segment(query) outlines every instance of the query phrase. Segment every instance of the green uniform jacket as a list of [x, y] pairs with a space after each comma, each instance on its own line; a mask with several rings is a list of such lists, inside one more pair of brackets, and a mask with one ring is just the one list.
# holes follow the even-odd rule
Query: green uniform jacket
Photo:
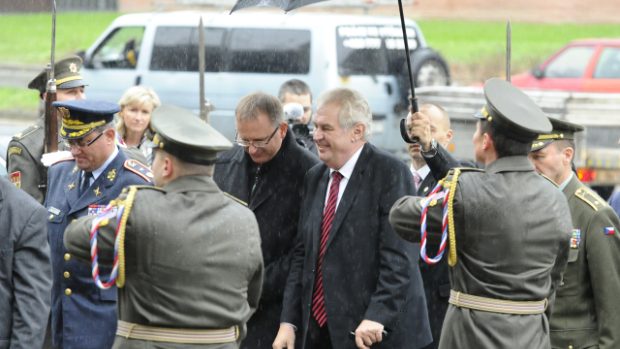
[[44, 202], [46, 192], [47, 172], [41, 161], [44, 145], [44, 122], [41, 118], [37, 123], [29, 127], [22, 132], [15, 135], [9, 143], [7, 153], [7, 170], [9, 177], [17, 187], [25, 191], [36, 200], [40, 203]]
[[[244, 332], [244, 326], [258, 305], [263, 277], [263, 267], [258, 226], [252, 211], [222, 193], [209, 176], [185, 176], [176, 179], [163, 188], [140, 188], [137, 193], [127, 221], [125, 244], [126, 266], [126, 285], [118, 290], [118, 316], [120, 320], [149, 326], [194, 329], [222, 329], [237, 325]], [[65, 232], [65, 247], [79, 258], [90, 261], [89, 231], [93, 217], [83, 217], [71, 224]], [[117, 336], [113, 348], [237, 348], [238, 343], [210, 345], [186, 345], [125, 339]], [[116, 222], [113, 218], [107, 226], [102, 228], [98, 240], [100, 263], [111, 264]], [[120, 198], [127, 196], [125, 191]]]
[[[611, 207], [595, 193], [586, 187], [574, 175], [563, 191], [568, 201], [572, 217], [573, 231], [567, 268], [562, 282], [558, 290], [554, 311], [550, 320], [552, 348], [588, 348], [620, 348], [620, 220]], [[605, 234], [605, 228], [613, 228], [614, 234]]]
[[[570, 231], [570, 216], [567, 202], [556, 186], [536, 173], [526, 156], [502, 157], [486, 167], [485, 171], [464, 171], [459, 177], [454, 200], [454, 217], [457, 257], [457, 264], [449, 269], [450, 283], [453, 290], [472, 295], [511, 301], [539, 301], [546, 298], [551, 300], [567, 263]], [[520, 348], [537, 349], [550, 348], [548, 318], [547, 313], [531, 315], [514, 315], [473, 310], [449, 305], [438, 346], [442, 349]], [[396, 201], [390, 213], [390, 221], [399, 235], [407, 240], [415, 242], [420, 241], [421, 198], [408, 196]], [[442, 200], [429, 209], [427, 218], [429, 243], [438, 246], [441, 234]], [[438, 251], [428, 251], [431, 257]]]

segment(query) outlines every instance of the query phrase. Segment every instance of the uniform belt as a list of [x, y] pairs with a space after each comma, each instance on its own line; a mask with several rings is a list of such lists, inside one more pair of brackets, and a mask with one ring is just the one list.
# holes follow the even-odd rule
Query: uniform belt
[[466, 294], [458, 291], [451, 290], [450, 292], [449, 303], [459, 307], [482, 311], [506, 314], [525, 315], [541, 314], [546, 310], [548, 303], [547, 299], [539, 301], [518, 301], [502, 300]]
[[116, 335], [122, 337], [129, 339], [133, 339], [184, 344], [220, 344], [236, 342], [239, 337], [239, 328], [236, 326], [224, 329], [187, 329], [173, 328], [155, 327], [137, 324], [118, 320]]

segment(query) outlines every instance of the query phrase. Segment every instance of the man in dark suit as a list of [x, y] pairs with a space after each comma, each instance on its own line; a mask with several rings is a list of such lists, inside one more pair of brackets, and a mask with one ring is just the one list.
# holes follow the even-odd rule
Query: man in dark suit
[[[412, 173], [417, 196], [426, 196], [431, 192], [438, 182], [432, 170], [428, 165], [420, 144], [433, 141], [445, 149], [452, 140], [453, 132], [450, 127], [450, 120], [446, 111], [438, 105], [432, 104], [421, 104], [418, 113], [408, 116], [410, 131], [419, 138], [420, 142], [407, 145], [411, 161], [410, 169]], [[437, 348], [445, 315], [447, 310], [450, 287], [447, 262], [442, 258], [438, 263], [431, 265], [418, 258], [419, 266], [423, 281], [433, 341], [425, 349]], [[439, 245], [429, 243], [426, 249], [432, 253], [438, 252]]]
[[[48, 188], [45, 204], [48, 211], [48, 239], [50, 243], [53, 277], [51, 315], [52, 337], [54, 348], [107, 349], [111, 347], [116, 329], [116, 288], [100, 289], [94, 283], [90, 266], [78, 262], [64, 247], [63, 240], [65, 229], [72, 220], [83, 216], [97, 214], [113, 199], [118, 197], [124, 187], [136, 184], [150, 184], [153, 176], [146, 166], [126, 157], [116, 144], [116, 136], [113, 124], [113, 116], [119, 109], [117, 104], [87, 100], [53, 102], [62, 121], [59, 132], [71, 153], [72, 159], [56, 163], [48, 169]], [[103, 269], [102, 273], [108, 275], [109, 271]]]
[[7, 179], [0, 176], [0, 237], [0, 348], [13, 348], [18, 349], [41, 348], [43, 342], [50, 304], [49, 291], [51, 284], [51, 270], [49, 246], [46, 231], [46, 210], [24, 192], [14, 187]]
[[257, 310], [248, 323], [247, 336], [242, 343], [242, 348], [253, 349], [269, 348], [277, 331], [282, 307], [282, 299], [297, 230], [297, 222], [300, 211], [302, 182], [306, 172], [319, 160], [295, 141], [295, 137], [283, 117], [283, 108], [276, 97], [262, 93], [253, 93], [241, 99], [236, 109], [237, 146], [219, 156], [215, 167], [214, 180], [222, 190], [246, 203], [256, 216], [261, 233], [261, 245], [265, 268], [265, 274], [261, 299]]
[[359, 93], [349, 89], [335, 89], [321, 96], [316, 116], [314, 137], [322, 164], [313, 167], [305, 177], [302, 207], [299, 223], [299, 237], [286, 287], [280, 329], [273, 345], [273, 349], [292, 348], [296, 337], [300, 337], [301, 348], [341, 349], [352, 348], [419, 348], [430, 343], [431, 339], [422, 281], [417, 264], [417, 246], [400, 242], [387, 220], [390, 207], [400, 196], [414, 192], [412, 176], [405, 164], [367, 142], [372, 116], [368, 103]]

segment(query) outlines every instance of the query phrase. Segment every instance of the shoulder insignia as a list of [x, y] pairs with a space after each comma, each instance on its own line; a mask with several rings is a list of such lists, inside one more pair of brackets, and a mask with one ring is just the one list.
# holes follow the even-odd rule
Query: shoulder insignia
[[226, 192], [222, 192], [223, 194], [231, 199], [236, 202], [242, 205], [247, 207], [249, 205], [246, 202]]
[[13, 155], [21, 155], [22, 151], [22, 148], [16, 146], [10, 146], [7, 153], [9, 157]]
[[[130, 187], [134, 187], [137, 189], [147, 189], [159, 191], [165, 193], [166, 193], [166, 190], [164, 188], [156, 186], [144, 185], [133, 185]], [[123, 190], [125, 190], [124, 188]]]
[[590, 206], [596, 211], [605, 206], [605, 204], [599, 196], [594, 192], [586, 187], [581, 187], [575, 191], [574, 195], [586, 203]]
[[124, 166], [126, 169], [136, 174], [141, 177], [145, 180], [150, 183], [153, 179], [153, 175], [150, 169], [145, 165], [136, 160], [132, 159], [129, 159], [125, 161]]
[[543, 178], [547, 180], [551, 183], [557, 188], [559, 188], [558, 184], [553, 181], [552, 179], [541, 173], [538, 174], [543, 177]]
[[13, 140], [17, 140], [17, 141], [21, 140], [26, 137], [30, 135], [40, 129], [41, 129], [41, 126], [37, 124], [36, 124], [28, 127], [28, 128], [21, 132], [16, 134], [12, 137]]
[[21, 189], [21, 171], [17, 171], [10, 173], [9, 178], [10, 182], [11, 182], [19, 189]]
[[459, 169], [461, 173], [462, 172], [485, 172], [485, 170], [483, 169], [472, 167], [457, 167], [455, 168], [450, 170], [452, 173], [454, 170], [455, 169]]

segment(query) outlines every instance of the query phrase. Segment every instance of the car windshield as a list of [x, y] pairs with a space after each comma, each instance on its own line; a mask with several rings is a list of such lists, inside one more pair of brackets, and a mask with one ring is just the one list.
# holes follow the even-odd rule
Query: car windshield
[[[346, 25], [337, 27], [337, 41], [338, 73], [343, 76], [350, 75], [388, 75], [400, 71], [405, 58], [402, 30], [399, 26]], [[410, 51], [415, 50], [419, 45], [415, 29], [407, 26], [408, 43]]]

